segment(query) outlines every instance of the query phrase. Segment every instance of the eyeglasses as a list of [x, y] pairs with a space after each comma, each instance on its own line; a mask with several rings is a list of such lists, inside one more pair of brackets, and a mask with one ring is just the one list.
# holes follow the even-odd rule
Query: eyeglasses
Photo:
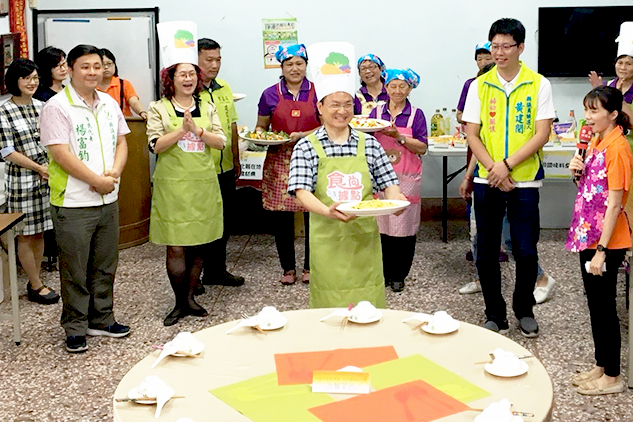
[[40, 78], [36, 75], [37, 76], [27, 77], [20, 77], [20, 79], [25, 81], [28, 82], [34, 82], [38, 83]]
[[114, 66], [115, 64], [112, 62], [107, 62], [109, 63], [104, 62], [103, 67], [105, 68], [109, 68]]
[[494, 51], [501, 50], [505, 52], [509, 52], [512, 48], [518, 46], [518, 42], [514, 44], [497, 45], [493, 44], [491, 46], [491, 51]]
[[175, 74], [174, 77], [177, 78], [185, 79], [188, 78], [192, 79], [196, 78], [197, 75], [196, 72], [191, 71], [193, 72], [186, 73], [188, 72], [180, 72]]
[[378, 70], [379, 67], [378, 66], [374, 64], [374, 65], [363, 66], [359, 67], [359, 71], [362, 72], [372, 72]]
[[354, 106], [353, 103], [340, 104], [336, 103], [331, 103], [333, 104], [326, 104], [326, 106], [332, 110], [341, 110], [341, 109], [345, 110], [349, 110], [353, 109]]

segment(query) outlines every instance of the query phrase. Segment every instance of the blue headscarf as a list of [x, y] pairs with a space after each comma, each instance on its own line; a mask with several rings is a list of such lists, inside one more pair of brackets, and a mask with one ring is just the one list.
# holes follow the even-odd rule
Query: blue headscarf
[[277, 51], [275, 54], [275, 58], [281, 63], [290, 58], [297, 56], [304, 58], [307, 62], [308, 58], [306, 46], [303, 44], [295, 44], [286, 46], [280, 45]]
[[486, 42], [481, 42], [477, 44], [475, 49], [476, 51], [476, 52], [480, 50], [485, 50], [489, 52], [491, 51], [491, 42], [489, 41], [484, 41]]
[[363, 61], [371, 61], [378, 65], [380, 69], [381, 72], [383, 72], [387, 69], [384, 63], [377, 55], [371, 54], [367, 54], [365, 55], [360, 57], [357, 62], [357, 67], [361, 67], [360, 66]]
[[382, 76], [385, 81], [385, 85], [388, 85], [392, 80], [397, 79], [402, 80], [408, 83], [411, 88], [416, 88], [419, 84], [420, 80], [420, 76], [415, 72], [408, 68], [406, 69], [388, 69], [382, 72]]

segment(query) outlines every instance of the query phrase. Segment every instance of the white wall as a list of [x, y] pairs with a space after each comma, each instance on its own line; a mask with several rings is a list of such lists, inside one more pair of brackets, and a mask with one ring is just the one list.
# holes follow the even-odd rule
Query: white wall
[[[473, 1], [469, 0], [443, 1], [402, 0], [394, 4], [377, 0], [353, 1], [330, 0], [312, 1], [268, 0], [237, 0], [222, 2], [199, 0], [180, 2], [169, 0], [108, 0], [108, 8], [135, 8], [160, 7], [160, 21], [187, 19], [197, 21], [199, 37], [211, 37], [223, 45], [223, 65], [220, 76], [229, 81], [234, 91], [248, 94], [247, 98], [238, 103], [241, 124], [253, 127], [256, 121], [257, 103], [262, 90], [277, 81], [279, 70], [264, 70], [262, 57], [261, 18], [297, 17], [300, 42], [307, 44], [319, 41], [349, 41], [356, 46], [358, 55], [370, 52], [378, 54], [390, 67], [410, 67], [422, 75], [421, 85], [411, 93], [411, 103], [423, 109], [428, 120], [437, 107], [455, 108], [464, 81], [476, 73], [473, 47], [486, 38], [491, 23], [502, 16], [520, 19], [528, 31], [523, 59], [532, 69], [537, 69], [537, 47], [538, 7], [598, 5], [608, 5], [595, 0], [540, 0], [509, 2], [486, 0]], [[555, 104], [562, 118], [573, 108], [579, 116], [582, 109], [581, 100], [590, 87], [584, 78], [565, 79], [557, 78], [552, 80]], [[441, 167], [439, 159], [425, 157], [423, 197], [441, 197]], [[39, 0], [38, 9], [104, 8], [104, 2], [80, 0]], [[591, 55], [579, 45], [576, 51], [562, 52], [563, 60], [581, 60], [581, 54]], [[630, 5], [630, 0], [610, 0], [609, 5]], [[451, 184], [450, 196], [457, 196], [458, 179]], [[452, 159], [451, 168], [458, 168], [462, 159]]]
[[4, 17], [0, 17], [0, 34], [5, 34], [10, 32], [8, 15]]

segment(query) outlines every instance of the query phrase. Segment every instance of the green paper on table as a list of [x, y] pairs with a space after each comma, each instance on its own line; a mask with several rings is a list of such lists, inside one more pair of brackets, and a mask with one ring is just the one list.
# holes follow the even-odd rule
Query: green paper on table
[[418, 354], [370, 366], [364, 367], [362, 371], [370, 373], [370, 381], [373, 388], [378, 390], [420, 379], [426, 382], [457, 400], [466, 403], [492, 395], [491, 394], [443, 367]]
[[315, 407], [309, 410], [323, 422], [347, 422], [352, 421], [375, 422], [428, 422], [468, 410], [468, 406], [437, 389], [421, 380], [417, 380], [407, 383], [398, 385], [373, 392], [367, 395], [356, 396], [349, 399]]
[[271, 373], [212, 390], [209, 392], [250, 419], [259, 422], [320, 422], [317, 418], [306, 409], [335, 401], [328, 394], [312, 393], [309, 384], [278, 386], [276, 373]]

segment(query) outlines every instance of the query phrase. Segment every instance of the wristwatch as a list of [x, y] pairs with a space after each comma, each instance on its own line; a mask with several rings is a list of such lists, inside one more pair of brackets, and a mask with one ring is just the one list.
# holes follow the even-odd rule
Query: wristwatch
[[608, 249], [602, 245], [600, 244], [598, 244], [597, 247], [597, 251], [600, 252], [604, 252], [608, 251]]
[[401, 145], [405, 145], [406, 143], [406, 138], [405, 136], [401, 136], [398, 140], [398, 141]]

